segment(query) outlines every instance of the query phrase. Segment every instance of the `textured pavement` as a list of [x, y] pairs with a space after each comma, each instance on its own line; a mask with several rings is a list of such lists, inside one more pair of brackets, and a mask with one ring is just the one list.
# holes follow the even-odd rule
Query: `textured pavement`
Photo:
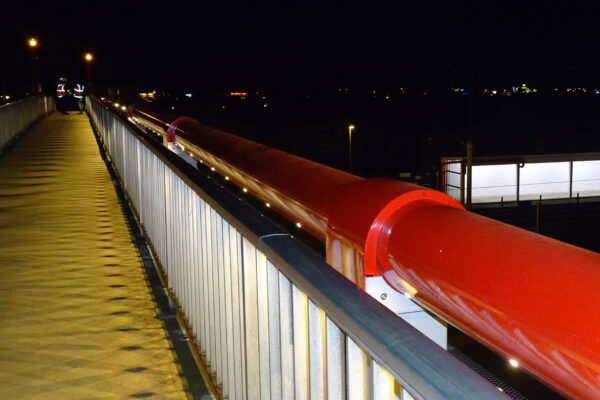
[[37, 124], [0, 160], [0, 399], [123, 399], [128, 398], [181, 399], [190, 398], [181, 371], [154, 304], [137, 250], [132, 241], [109, 174], [102, 160], [86, 115], [54, 113]]

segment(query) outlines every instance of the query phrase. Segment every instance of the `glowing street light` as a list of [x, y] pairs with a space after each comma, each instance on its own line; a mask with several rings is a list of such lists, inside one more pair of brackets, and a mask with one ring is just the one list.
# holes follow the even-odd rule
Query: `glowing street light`
[[39, 67], [38, 56], [34, 50], [35, 50], [38, 45], [37, 38], [32, 37], [27, 40], [28, 45], [32, 51], [33, 60], [32, 63], [32, 90], [33, 94], [38, 94], [42, 92], [42, 88], [40, 83], [39, 74]]
[[91, 76], [91, 63], [94, 58], [93, 54], [91, 52], [87, 52], [84, 56], [84, 59], [86, 63], [86, 71], [87, 83], [90, 93], [94, 94], [93, 93], [92, 83]]
[[351, 174], [352, 170], [352, 132], [355, 128], [356, 127], [352, 124], [348, 126], [349, 142], [349, 171]]

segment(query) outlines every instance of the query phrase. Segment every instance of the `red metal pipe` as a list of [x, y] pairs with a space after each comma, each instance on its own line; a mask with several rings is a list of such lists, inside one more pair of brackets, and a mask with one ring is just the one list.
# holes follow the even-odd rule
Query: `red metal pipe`
[[[208, 165], [215, 168], [219, 173], [230, 176], [232, 181], [249, 189], [251, 194], [267, 202], [290, 220], [300, 222], [305, 230], [324, 241], [327, 230], [327, 216], [331, 207], [331, 199], [342, 186], [363, 180], [363, 178], [298, 157], [199, 123], [191, 119], [183, 119], [177, 124], [176, 141], [184, 146], [187, 151], [191, 152]], [[155, 110], [146, 105], [136, 105], [133, 111], [133, 117], [164, 132], [171, 126], [171, 121], [179, 120], [162, 111]]]
[[419, 292], [412, 294], [424, 305], [465, 331], [471, 336], [506, 357], [516, 359], [522, 367], [570, 398], [600, 398], [600, 254], [595, 253], [474, 214], [453, 208], [430, 203], [399, 215], [389, 237], [389, 250], [378, 259], [383, 274], [398, 287], [405, 279]]
[[[180, 123], [177, 140], [242, 186], [248, 185], [256, 196], [272, 203], [284, 216], [301, 221], [316, 236], [322, 239], [340, 238], [361, 249], [364, 255], [364, 274], [382, 274], [391, 286], [414, 297], [416, 301], [507, 358], [514, 358], [527, 370], [563, 394], [575, 398], [600, 398], [600, 299], [600, 255], [465, 211], [455, 200], [441, 193], [403, 182], [386, 179], [364, 179], [189, 121]], [[166, 129], [174, 118], [156, 119], [157, 113], [136, 109], [132, 112], [136, 118], [152, 120]]]

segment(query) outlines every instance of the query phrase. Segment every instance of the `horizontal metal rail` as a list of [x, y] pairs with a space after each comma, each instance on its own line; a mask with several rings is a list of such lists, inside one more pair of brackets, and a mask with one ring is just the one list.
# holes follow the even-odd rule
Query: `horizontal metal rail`
[[87, 108], [144, 228], [152, 243], [167, 280], [197, 343], [223, 393], [223, 398], [236, 399], [450, 399], [480, 399], [505, 398], [502, 393], [377, 302], [325, 263], [322, 258], [226, 189], [210, 173], [197, 170], [148, 138], [95, 99], [90, 99]]
[[42, 96], [40, 97], [33, 97], [0, 106], [0, 150], [6, 146], [8, 142], [32, 124], [41, 117], [55, 110], [54, 99], [49, 96]]
[[[441, 193], [404, 182], [382, 179], [363, 179], [235, 136], [202, 124], [136, 105], [129, 115], [143, 123], [147, 121], [172, 138], [188, 152], [283, 214], [326, 242], [327, 262], [362, 287], [364, 276], [382, 275], [390, 285], [506, 358], [517, 360], [521, 367], [568, 397], [600, 398], [600, 342], [597, 338], [600, 322], [595, 316], [600, 306], [600, 255], [465, 211], [456, 201]], [[556, 296], [557, 284], [562, 295]], [[179, 126], [172, 121], [182, 121]]]

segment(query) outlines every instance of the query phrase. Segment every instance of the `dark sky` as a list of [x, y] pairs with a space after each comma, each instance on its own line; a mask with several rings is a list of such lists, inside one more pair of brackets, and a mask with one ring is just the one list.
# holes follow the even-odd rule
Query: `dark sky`
[[44, 81], [52, 83], [62, 74], [77, 79], [85, 77], [82, 54], [87, 50], [94, 52], [93, 77], [99, 83], [122, 85], [128, 84], [171, 87], [229, 89], [294, 87], [315, 89], [326, 86], [424, 87], [469, 86], [469, 81], [478, 86], [510, 85], [525, 81], [541, 86], [581, 84], [599, 85], [600, 15], [597, 1], [576, 2], [572, 1], [415, 1], [365, 2], [285, 1], [277, 3], [238, 4], [226, 1], [171, 2], [78, 0], [58, 3], [15, 1], [3, 3], [0, 74], [0, 90], [14, 87], [31, 78], [31, 58], [25, 40], [32, 35], [39, 39], [40, 66]]

